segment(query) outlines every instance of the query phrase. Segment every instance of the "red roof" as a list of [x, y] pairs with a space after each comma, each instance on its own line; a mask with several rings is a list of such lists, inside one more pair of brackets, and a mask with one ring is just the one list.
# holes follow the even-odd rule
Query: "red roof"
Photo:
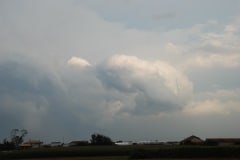
[[38, 140], [30, 140], [27, 142], [24, 143], [27, 144], [32, 144], [30, 145], [36, 144], [40, 144], [44, 143]]

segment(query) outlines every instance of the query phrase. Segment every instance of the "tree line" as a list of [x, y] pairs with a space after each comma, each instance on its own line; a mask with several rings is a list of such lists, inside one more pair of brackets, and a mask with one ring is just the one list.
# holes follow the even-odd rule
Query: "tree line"
[[[10, 134], [10, 139], [9, 141], [6, 137], [1, 143], [0, 141], [0, 151], [10, 150], [17, 149], [20, 147], [18, 146], [24, 142], [24, 138], [28, 133], [29, 132], [25, 129], [13, 129]], [[111, 139], [110, 137], [101, 134], [95, 133], [91, 135], [90, 144], [91, 145], [113, 145], [114, 143]]]

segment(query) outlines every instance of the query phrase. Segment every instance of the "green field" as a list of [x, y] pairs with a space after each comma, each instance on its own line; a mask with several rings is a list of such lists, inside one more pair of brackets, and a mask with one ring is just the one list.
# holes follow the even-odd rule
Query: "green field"
[[30, 159], [32, 160], [37, 158], [39, 160], [57, 159], [68, 160], [74, 160], [78, 159], [83, 160], [87, 159], [90, 160], [96, 160], [103, 159], [110, 160], [114, 159], [114, 160], [137, 159], [171, 159], [176, 158], [174, 159], [182, 158], [180, 159], [188, 158], [192, 158], [197, 159], [195, 158], [205, 159], [224, 158], [229, 159], [240, 158], [240, 147], [238, 146], [225, 147], [203, 146], [173, 146], [151, 145], [135, 145], [131, 146], [92, 146], [70, 147], [66, 147], [44, 148], [36, 149], [20, 150], [8, 152], [0, 152], [0, 159]]

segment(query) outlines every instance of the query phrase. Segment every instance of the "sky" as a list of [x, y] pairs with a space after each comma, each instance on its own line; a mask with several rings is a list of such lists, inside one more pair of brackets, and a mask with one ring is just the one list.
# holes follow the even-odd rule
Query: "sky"
[[123, 0], [0, 0], [0, 142], [5, 138], [9, 138], [11, 130], [15, 128], [28, 130], [28, 134], [25, 139], [39, 139], [45, 142], [57, 141], [88, 140], [93, 133], [99, 133], [110, 137], [114, 140], [130, 140], [134, 141], [149, 140], [169, 141], [176, 140], [181, 140], [191, 135], [195, 135], [203, 138], [222, 137], [240, 137], [240, 45], [240, 1], [234, 0]]

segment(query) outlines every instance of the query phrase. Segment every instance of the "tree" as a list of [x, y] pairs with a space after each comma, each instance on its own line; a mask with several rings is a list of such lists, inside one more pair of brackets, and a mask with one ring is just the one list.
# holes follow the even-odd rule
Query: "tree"
[[97, 133], [91, 135], [91, 144], [94, 145], [113, 145], [114, 144], [111, 139], [111, 138], [108, 137], [100, 134], [95, 134]]
[[14, 147], [18, 147], [20, 143], [21, 144], [23, 142], [23, 138], [24, 138], [26, 134], [28, 134], [27, 130], [23, 129], [21, 130], [17, 129], [13, 129], [11, 132], [11, 139], [12, 143], [16, 146]]

